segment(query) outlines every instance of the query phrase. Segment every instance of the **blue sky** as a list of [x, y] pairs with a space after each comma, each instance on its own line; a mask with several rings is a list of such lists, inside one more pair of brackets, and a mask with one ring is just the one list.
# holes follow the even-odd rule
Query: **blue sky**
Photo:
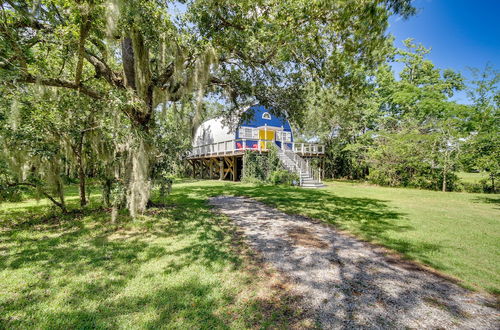
[[[470, 78], [468, 67], [484, 68], [487, 62], [500, 71], [500, 0], [414, 0], [413, 5], [417, 8], [418, 13], [406, 20], [396, 17], [391, 17], [388, 32], [395, 36], [395, 46], [402, 47], [404, 39], [413, 38], [415, 42], [423, 44], [427, 48], [431, 48], [431, 53], [427, 56], [440, 69], [452, 69], [463, 74], [465, 78]], [[465, 92], [459, 92], [452, 98], [461, 103], [468, 103]], [[186, 5], [176, 3], [179, 7], [172, 13], [183, 13]], [[393, 65], [397, 73], [402, 66], [397, 63]]]
[[[390, 19], [389, 33], [393, 34], [396, 38], [395, 45], [402, 48], [402, 40], [409, 38], [414, 38], [416, 42], [421, 43], [426, 47], [432, 49], [428, 57], [438, 67], [443, 69], [448, 68], [461, 72], [466, 78], [471, 76], [466, 67], [474, 67], [483, 68], [488, 63], [500, 70], [500, 0], [415, 0], [414, 5], [419, 11], [416, 15], [406, 20], [394, 17]], [[454, 97], [458, 102], [467, 103], [465, 93], [459, 93]], [[399, 65], [394, 65], [395, 71], [399, 70]]]

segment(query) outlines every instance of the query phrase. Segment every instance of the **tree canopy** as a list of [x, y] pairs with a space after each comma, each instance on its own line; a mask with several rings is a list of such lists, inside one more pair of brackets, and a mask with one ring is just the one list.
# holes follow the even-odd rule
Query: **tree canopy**
[[[332, 86], [352, 95], [366, 84], [366, 77], [362, 73], [376, 68], [386, 60], [391, 39], [386, 33], [388, 18], [394, 14], [406, 17], [415, 12], [409, 0], [331, 1], [306, 1], [250, 0], [238, 1], [206, 0], [179, 1], [135, 0], [80, 0], [76, 1], [62, 0], [1, 1], [0, 14], [0, 81], [3, 93], [8, 96], [4, 109], [16, 108], [18, 92], [30, 98], [24, 117], [34, 115], [34, 108], [45, 109], [39, 86], [48, 87], [59, 105], [63, 95], [70, 95], [64, 109], [69, 117], [84, 109], [89, 109], [91, 122], [102, 118], [103, 122], [96, 122], [100, 134], [111, 136], [107, 158], [122, 160], [98, 164], [102, 172], [113, 173], [113, 180], [123, 193], [117, 200], [129, 209], [132, 215], [143, 211], [149, 199], [158, 161], [167, 150], [159, 150], [155, 140], [166, 127], [160, 109], [191, 109], [179, 112], [187, 118], [170, 118], [197, 125], [202, 117], [206, 97], [212, 95], [226, 100], [229, 112], [249, 103], [258, 102], [298, 120], [304, 116], [309, 85]], [[72, 122], [74, 132], [68, 135], [80, 142], [89, 122], [79, 117]], [[34, 158], [27, 157], [22, 164], [17, 162], [17, 169], [33, 168]], [[83, 149], [75, 154], [80, 167], [84, 166]], [[5, 139], [4, 146], [13, 151], [16, 145]], [[25, 184], [25, 174], [14, 177], [16, 182]], [[89, 145], [87, 150], [96, 157], [97, 147]], [[4, 110], [5, 117], [10, 117], [15, 111]], [[182, 8], [180, 16], [175, 14], [176, 8]], [[33, 131], [38, 135], [43, 134], [38, 128]]]

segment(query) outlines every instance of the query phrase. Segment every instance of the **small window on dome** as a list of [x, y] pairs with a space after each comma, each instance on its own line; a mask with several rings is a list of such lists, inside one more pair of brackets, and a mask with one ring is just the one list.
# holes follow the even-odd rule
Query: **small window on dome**
[[271, 116], [268, 112], [264, 112], [262, 116], [262, 119], [271, 120]]

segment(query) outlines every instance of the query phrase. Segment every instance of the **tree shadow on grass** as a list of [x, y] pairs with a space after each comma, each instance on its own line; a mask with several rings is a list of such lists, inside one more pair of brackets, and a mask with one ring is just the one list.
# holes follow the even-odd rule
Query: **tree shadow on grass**
[[[194, 185], [182, 188], [183, 192], [204, 196], [212, 197], [222, 195], [231, 195], [252, 197], [287, 213], [307, 216], [331, 224], [340, 229], [346, 229], [368, 240], [379, 241], [385, 240], [385, 236], [388, 231], [402, 232], [413, 229], [405, 218], [403, 213], [394, 210], [387, 205], [387, 201], [369, 198], [356, 198], [340, 197], [329, 191], [305, 189], [296, 187], [272, 186], [239, 186], [232, 184], [219, 186], [200, 186]], [[410, 242], [394, 242], [394, 248], [399, 251], [406, 252], [413, 250]], [[430, 249], [437, 250], [439, 246], [425, 246], [421, 244], [415, 249], [424, 250]]]
[[477, 203], [493, 204], [496, 206], [495, 209], [500, 209], [500, 197], [494, 197], [478, 196], [480, 197], [476, 197], [473, 201]]
[[[124, 315], [144, 314], [152, 313], [140, 327], [154, 329], [164, 327], [169, 324], [174, 324], [180, 321], [183, 326], [199, 327], [200, 324], [206, 324], [208, 329], [224, 326], [222, 320], [213, 315], [218, 303], [211, 297], [214, 287], [210, 285], [204, 284], [193, 279], [184, 283], [170, 287], [162, 288], [140, 296], [127, 296], [99, 305], [98, 312], [92, 311], [68, 311], [52, 314], [47, 328], [63, 325], [72, 327], [84, 320], [85, 327], [100, 328], [107, 328], [128, 327], [124, 324], [119, 324], [120, 317]], [[133, 326], [133, 323], [127, 325]]]
[[[247, 238], [267, 261], [292, 278], [307, 301], [307, 305], [314, 309], [322, 326], [326, 328], [342, 329], [363, 328], [396, 328], [431, 327], [442, 326], [446, 328], [451, 327], [476, 328], [485, 324], [492, 325], [494, 321], [495, 310], [485, 308], [486, 299], [474, 297], [466, 290], [444, 278], [406, 261], [392, 256], [388, 257], [381, 251], [348, 235], [344, 235], [299, 216], [284, 217], [262, 204], [239, 198], [217, 198], [211, 202], [230, 216], [245, 232]], [[411, 243], [399, 240], [393, 240], [388, 244], [406, 252], [437, 251], [441, 246], [431, 244]], [[289, 228], [300, 228], [309, 233], [309, 241], [314, 240], [323, 244], [311, 245], [298, 242], [290, 233]], [[372, 210], [366, 215], [385, 214], [382, 210]], [[372, 209], [378, 203], [368, 203]]]
[[384, 246], [400, 253], [406, 258], [419, 260], [439, 270], [446, 270], [445, 266], [429, 259], [428, 255], [441, 251], [443, 245], [421, 241], [394, 238], [391, 232], [402, 232], [414, 230], [404, 213], [390, 207], [387, 201], [373, 198], [347, 197], [336, 196], [334, 192], [322, 189], [317, 190], [283, 186], [226, 184], [209, 186], [205, 184], [192, 184], [182, 187], [182, 193], [191, 195], [201, 199], [224, 195], [244, 196], [254, 198], [289, 214], [302, 215], [330, 224], [339, 229], [348, 231], [359, 238], [384, 245]]
[[[0, 308], [0, 328], [23, 327], [36, 324], [43, 328], [70, 328], [115, 327], [123, 320], [148, 311], [154, 316], [141, 318], [142, 326], [155, 328], [182, 321], [183, 325], [198, 327], [206, 324], [215, 327], [223, 327], [228, 318], [219, 318], [213, 312], [231, 300], [230, 292], [222, 293], [217, 281], [203, 283], [197, 280], [198, 273], [190, 273], [189, 266], [217, 274], [224, 269], [239, 269], [243, 259], [231, 249], [231, 225], [224, 217], [213, 214], [203, 198], [194, 198], [186, 193], [171, 197], [173, 207], [151, 210], [149, 215], [136, 220], [121, 217], [116, 225], [110, 224], [110, 214], [101, 210], [89, 210], [64, 217], [51, 218], [46, 215], [36, 216], [37, 212], [44, 212], [46, 206], [29, 206], [33, 215], [28, 221], [23, 215], [27, 207], [13, 208], [1, 212], [1, 216], [10, 219], [3, 222], [0, 232], [0, 272], [5, 273], [6, 286], [0, 289]], [[147, 284], [155, 283], [155, 289], [146, 294], [140, 291], [127, 298], [128, 286], [141, 277]], [[192, 279], [168, 281], [169, 276], [176, 276], [183, 271]], [[149, 266], [158, 269], [145, 275], [143, 268]], [[19, 276], [22, 283], [15, 284]], [[19, 287], [9, 289], [9, 285]]]

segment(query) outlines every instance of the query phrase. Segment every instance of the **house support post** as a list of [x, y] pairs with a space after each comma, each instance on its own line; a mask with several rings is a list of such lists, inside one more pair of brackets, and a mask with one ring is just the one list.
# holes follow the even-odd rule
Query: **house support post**
[[210, 159], [204, 159], [203, 162], [204, 167], [204, 171], [206, 174], [208, 179], [212, 178], [211, 177], [210, 168]]
[[217, 171], [218, 163], [217, 158], [212, 158], [211, 161], [211, 177], [212, 179], [216, 179], [217, 178], [217, 174], [218, 170]]
[[210, 164], [211, 166], [211, 159], [205, 159], [204, 163], [207, 177], [209, 179], [211, 179], [211, 169]]
[[224, 174], [224, 163], [223, 159], [220, 159], [219, 162], [219, 180], [223, 180]]
[[236, 181], [237, 179], [237, 159], [234, 155], [233, 157], [233, 181]]
[[224, 180], [228, 175], [230, 172], [232, 176], [233, 174], [234, 176], [233, 171], [232, 157], [226, 157], [225, 156], [224, 161], [227, 165], [227, 169], [224, 169]]

